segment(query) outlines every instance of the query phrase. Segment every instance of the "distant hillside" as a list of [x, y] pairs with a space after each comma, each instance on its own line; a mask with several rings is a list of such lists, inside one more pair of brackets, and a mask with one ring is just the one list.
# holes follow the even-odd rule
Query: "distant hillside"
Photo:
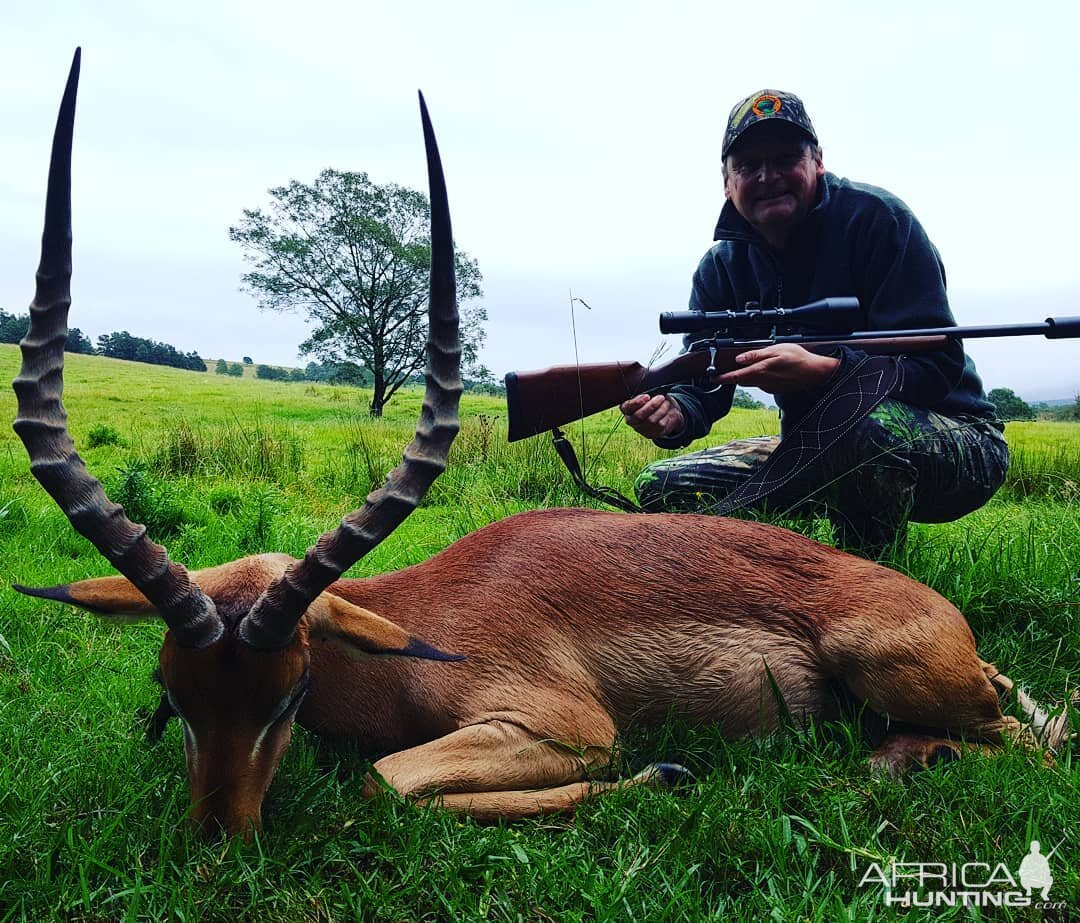
[[[95, 424], [106, 424], [118, 430], [126, 440], [174, 426], [178, 417], [204, 425], [224, 425], [240, 417], [300, 425], [320, 419], [340, 438], [343, 415], [355, 415], [366, 424], [370, 391], [349, 386], [311, 382], [300, 383], [258, 380], [252, 370], [239, 377], [192, 371], [90, 355], [68, 354], [65, 358], [65, 402], [71, 415], [72, 431], [78, 443]], [[382, 423], [413, 426], [423, 398], [423, 388], [408, 386], [389, 403]], [[10, 422], [0, 428], [0, 454], [6, 443], [17, 444], [17, 438], [9, 424], [15, 418], [16, 400], [10, 385], [0, 386], [0, 417]], [[493, 396], [467, 395], [462, 404], [462, 415], [481, 414], [496, 417], [505, 415], [505, 401]], [[21, 358], [17, 345], [0, 344], [0, 380], [10, 382], [18, 372]]]

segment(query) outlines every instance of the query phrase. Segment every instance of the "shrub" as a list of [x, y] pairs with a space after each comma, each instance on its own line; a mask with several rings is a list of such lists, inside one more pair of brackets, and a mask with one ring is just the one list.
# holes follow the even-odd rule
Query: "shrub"
[[210, 490], [207, 495], [207, 501], [213, 512], [224, 515], [234, 512], [242, 506], [242, 499], [238, 490], [230, 485], [220, 485]]
[[255, 485], [242, 505], [240, 531], [237, 537], [239, 549], [246, 554], [260, 553], [273, 550], [272, 531], [275, 520], [284, 510], [280, 493], [267, 485]]
[[97, 423], [89, 430], [87, 438], [87, 444], [89, 448], [94, 448], [105, 445], [110, 445], [121, 446], [125, 444], [118, 430], [111, 426], [101, 423]]
[[143, 462], [136, 461], [118, 470], [116, 481], [110, 485], [107, 491], [110, 498], [121, 505], [131, 520], [146, 526], [148, 533], [158, 541], [177, 534], [183, 525], [199, 521], [189, 511], [189, 507], [168, 482], [151, 476]]

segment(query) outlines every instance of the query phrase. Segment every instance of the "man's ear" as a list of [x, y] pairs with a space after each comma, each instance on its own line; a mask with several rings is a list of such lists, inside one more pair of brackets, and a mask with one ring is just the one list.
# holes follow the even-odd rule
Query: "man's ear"
[[392, 622], [372, 612], [329, 593], [322, 593], [309, 607], [306, 615], [309, 643], [328, 642], [339, 645], [352, 655], [394, 655], [442, 661], [460, 661], [465, 659], [463, 655], [447, 653], [412, 635]]
[[159, 613], [140, 591], [123, 576], [111, 576], [40, 588], [32, 588], [13, 583], [12, 588], [26, 595], [76, 606], [106, 618], [124, 621], [135, 621], [157, 617]]

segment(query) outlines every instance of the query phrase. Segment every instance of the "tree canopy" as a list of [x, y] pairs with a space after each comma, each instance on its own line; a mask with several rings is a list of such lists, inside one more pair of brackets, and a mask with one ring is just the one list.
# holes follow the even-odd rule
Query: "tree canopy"
[[732, 407], [744, 409], [765, 409], [766, 405], [762, 402], [756, 399], [747, 391], [741, 388], [736, 388], [732, 403]]
[[256, 377], [260, 379], [282, 381], [286, 381], [290, 379], [290, 372], [284, 368], [262, 364], [256, 365]]
[[[99, 336], [96, 350], [90, 339], [78, 327], [70, 327], [65, 344], [65, 352], [104, 356], [197, 371], [206, 371], [207, 367], [197, 352], [181, 353], [172, 345], [131, 335], [127, 330]], [[29, 314], [11, 315], [0, 308], [0, 343], [18, 343], [28, 331], [30, 320]]]
[[[17, 315], [9, 314], [0, 308], [0, 343], [18, 344], [28, 331], [30, 320], [29, 314]], [[77, 327], [70, 327], [65, 344], [65, 352], [91, 354], [95, 352], [93, 345], [88, 337]]]
[[208, 370], [206, 364], [196, 352], [184, 354], [180, 352], [172, 345], [131, 335], [126, 330], [104, 335], [98, 337], [97, 354], [109, 357], [204, 372]]
[[987, 397], [994, 405], [998, 416], [1002, 421], [1015, 420], [1034, 420], [1036, 415], [1032, 407], [1030, 406], [1011, 389], [1005, 388], [995, 388], [988, 393]]
[[[253, 269], [242, 277], [246, 289], [256, 296], [261, 309], [304, 312], [313, 326], [311, 336], [300, 345], [300, 352], [330, 363], [355, 363], [363, 366], [372, 379], [371, 415], [380, 416], [385, 402], [425, 364], [430, 253], [428, 200], [422, 193], [393, 184], [377, 185], [365, 174], [326, 169], [311, 186], [294, 181], [271, 190], [267, 209], [245, 210], [241, 222], [230, 230], [230, 238], [241, 245]], [[461, 304], [461, 325], [464, 369], [472, 369], [484, 337], [484, 308], [463, 304], [481, 295], [481, 275], [476, 262], [463, 253], [456, 254], [458, 300]]]

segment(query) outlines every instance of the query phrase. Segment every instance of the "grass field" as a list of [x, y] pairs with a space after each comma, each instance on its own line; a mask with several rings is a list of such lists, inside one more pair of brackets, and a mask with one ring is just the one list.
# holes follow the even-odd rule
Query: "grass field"
[[[180, 732], [174, 721], [158, 746], [147, 743], [142, 723], [159, 692], [150, 677], [163, 631], [156, 622], [111, 629], [87, 614], [14, 594], [11, 582], [44, 585], [109, 573], [109, 565], [70, 526], [29, 474], [23, 447], [6, 424], [0, 430], [0, 921], [15, 920], [839, 920], [891, 919], [879, 886], [857, 887], [870, 862], [1004, 862], [1014, 873], [1032, 838], [1054, 848], [1051, 900], [1069, 905], [1046, 918], [1080, 916], [1080, 767], [1071, 751], [1050, 768], [1015, 748], [993, 758], [974, 756], [898, 782], [871, 775], [867, 747], [855, 725], [840, 724], [758, 740], [726, 742], [708, 728], [670, 727], [628, 739], [622, 756], [627, 774], [657, 760], [681, 761], [696, 773], [696, 782], [680, 793], [638, 789], [588, 801], [575, 816], [486, 826], [387, 799], [362, 799], [363, 761], [299, 728], [264, 805], [265, 833], [253, 845], [200, 840], [186, 828], [187, 788]], [[396, 398], [381, 421], [366, 417], [367, 395], [354, 389], [226, 378], [92, 357], [68, 356], [66, 400], [76, 445], [109, 493], [189, 567], [198, 568], [267, 549], [297, 554], [384, 479], [411, 434], [420, 392]], [[1059, 703], [1080, 678], [1080, 424], [1009, 424], [1013, 463], [1007, 484], [986, 507], [954, 524], [913, 527], [912, 541], [891, 565], [931, 585], [966, 612], [981, 651], [1044, 702]], [[505, 407], [499, 399], [467, 396], [449, 468], [411, 519], [353, 570], [355, 577], [415, 563], [487, 523], [525, 508], [583, 504], [546, 441], [505, 442]], [[585, 427], [592, 476], [625, 491], [644, 462], [663, 454], [601, 414]], [[775, 431], [775, 416], [765, 411], [736, 411], [718, 425], [709, 442]], [[0, 379], [9, 382], [18, 369], [18, 349], [0, 345]], [[974, 910], [913, 911], [911, 919], [973, 919]], [[991, 918], [1040, 919], [1034, 909], [984, 911]], [[14, 396], [0, 389], [0, 420], [14, 419]], [[822, 525], [804, 527], [827, 539]]]

